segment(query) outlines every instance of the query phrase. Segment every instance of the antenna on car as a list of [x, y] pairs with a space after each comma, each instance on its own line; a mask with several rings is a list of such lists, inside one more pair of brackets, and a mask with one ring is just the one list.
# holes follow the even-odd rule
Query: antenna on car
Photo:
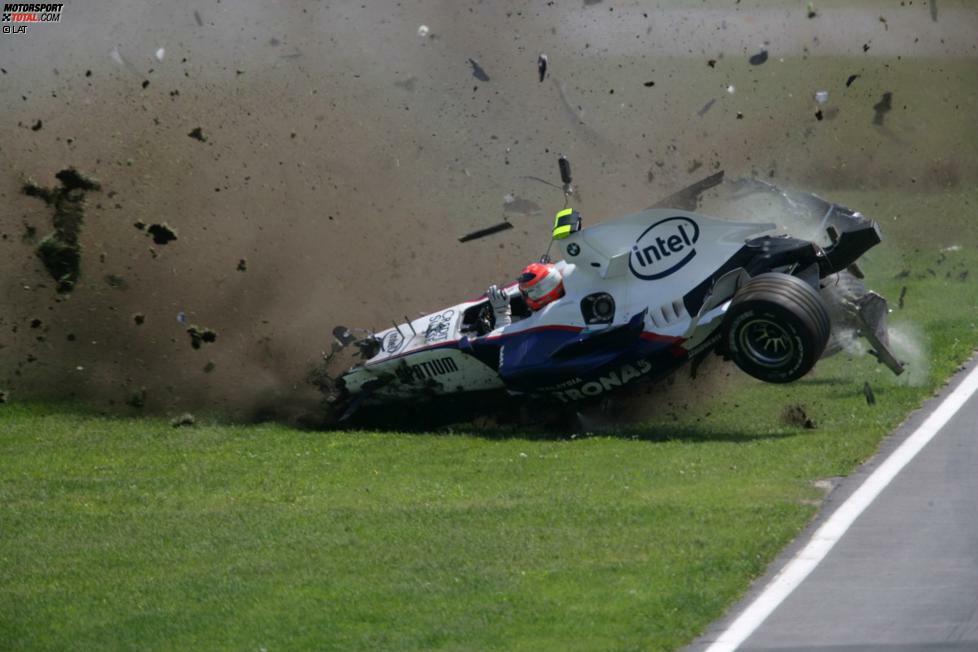
[[572, 179], [570, 162], [564, 155], [560, 155], [558, 159], [558, 165], [561, 178], [563, 184], [564, 202], [564, 208], [567, 207], [568, 200], [574, 191], [572, 184]]
[[581, 229], [582, 223], [580, 212], [568, 207], [569, 198], [575, 192], [573, 187], [570, 162], [563, 154], [558, 157], [558, 166], [563, 185], [562, 189], [564, 194], [564, 208], [556, 214], [551, 239], [545, 254], [541, 257], [540, 261], [545, 263], [550, 262], [549, 253], [555, 240], [562, 239]]

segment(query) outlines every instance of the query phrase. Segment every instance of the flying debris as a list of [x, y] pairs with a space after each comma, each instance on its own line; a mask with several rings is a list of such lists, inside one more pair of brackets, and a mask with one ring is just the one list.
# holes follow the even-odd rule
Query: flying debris
[[185, 427], [191, 427], [195, 425], [195, 417], [190, 413], [184, 413], [174, 418], [170, 421], [170, 425], [174, 428]]
[[216, 331], [208, 328], [202, 328], [196, 325], [191, 325], [187, 328], [187, 332], [190, 337], [192, 348], [199, 349], [203, 343], [212, 343], [216, 341], [217, 337]]
[[468, 61], [472, 67], [472, 75], [477, 79], [481, 81], [486, 82], [490, 81], [490, 77], [488, 75], [478, 62], [471, 58], [469, 58]]
[[749, 59], [749, 63], [752, 65], [760, 65], [765, 63], [768, 59], [768, 52], [766, 49], [762, 48], [759, 52], [753, 55]]
[[178, 239], [176, 231], [165, 222], [161, 224], [151, 224], [146, 230], [147, 234], [153, 238], [153, 242], [158, 245], [165, 245], [170, 242]]
[[548, 56], [545, 54], [540, 54], [537, 61], [538, 67], [539, 82], [543, 82], [547, 76], [549, 60]]
[[31, 181], [24, 184], [22, 191], [25, 195], [40, 199], [53, 209], [52, 223], [54, 230], [39, 243], [35, 250], [48, 272], [57, 283], [57, 292], [62, 293], [71, 292], [79, 278], [82, 252], [79, 237], [84, 218], [86, 192], [101, 190], [98, 182], [83, 175], [73, 168], [68, 168], [57, 173], [55, 177], [61, 183], [60, 187], [50, 188], [42, 187]]
[[466, 242], [488, 236], [506, 230], [513, 228], [512, 224], [504, 221], [492, 226], [469, 233], [460, 237], [458, 242]]
[[879, 102], [873, 106], [875, 113], [873, 121], [873, 125], [884, 125], [884, 115], [892, 110], [892, 92], [885, 92]]
[[863, 392], [867, 405], [876, 405], [876, 399], [873, 391], [867, 380], [863, 386]]
[[853, 74], [848, 77], [848, 78], [846, 82], [846, 87], [850, 87], [855, 80], [861, 76], [858, 74]]

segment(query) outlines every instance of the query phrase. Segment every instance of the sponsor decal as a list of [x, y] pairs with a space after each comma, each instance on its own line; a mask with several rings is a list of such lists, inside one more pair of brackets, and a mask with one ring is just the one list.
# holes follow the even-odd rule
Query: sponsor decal
[[455, 313], [454, 309], [449, 309], [440, 314], [432, 315], [429, 319], [429, 324], [425, 332], [425, 344], [428, 344], [445, 340], [448, 338], [449, 330], [451, 321]]
[[661, 220], [650, 226], [639, 235], [632, 247], [629, 259], [629, 268], [635, 277], [644, 280], [657, 280], [673, 274], [692, 260], [696, 254], [694, 246], [698, 239], [700, 230], [696, 222], [687, 217], [676, 216]]
[[548, 392], [556, 391], [567, 388], [574, 387], [583, 381], [578, 377], [576, 377], [571, 379], [552, 386], [541, 388], [541, 391]]
[[392, 354], [399, 350], [406, 340], [397, 329], [389, 333], [383, 338], [382, 347], [385, 352]]
[[574, 257], [572, 256], [577, 256], [580, 252], [580, 248], [578, 244], [574, 243], [567, 244], [566, 250], [568, 255]]
[[60, 22], [64, 3], [4, 3], [0, 21], [3, 34], [26, 34], [30, 24]]
[[617, 369], [594, 380], [581, 384], [578, 388], [552, 392], [554, 396], [565, 403], [576, 401], [600, 395], [610, 390], [624, 385], [646, 374], [652, 370], [652, 365], [646, 360], [640, 360], [633, 364], [626, 364]]
[[454, 359], [450, 357], [445, 357], [437, 359], [431, 360], [415, 364], [405, 364], [399, 367], [396, 372], [401, 382], [408, 383], [415, 381], [424, 380], [457, 372], [458, 368]]

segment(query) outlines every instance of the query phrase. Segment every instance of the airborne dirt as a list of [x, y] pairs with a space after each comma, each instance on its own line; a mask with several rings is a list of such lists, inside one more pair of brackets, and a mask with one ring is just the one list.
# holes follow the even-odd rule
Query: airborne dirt
[[[937, 191], [978, 181], [974, 86], [976, 13], [963, 3], [942, 2], [938, 23], [927, 6], [847, 8], [844, 3], [821, 2], [812, 21], [799, 3], [668, 3], [412, 4], [315, 3], [274, 7], [265, 3], [136, 3], [72, 5], [63, 24], [34, 26], [26, 39], [0, 38], [3, 172], [0, 178], [0, 386], [19, 397], [80, 398], [123, 410], [136, 392], [146, 412], [218, 411], [235, 418], [288, 417], [317, 407], [318, 393], [303, 380], [337, 324], [380, 329], [395, 320], [481, 293], [488, 284], [508, 281], [546, 249], [550, 215], [562, 206], [561, 192], [537, 180], [557, 181], [555, 160], [561, 152], [574, 161], [578, 206], [589, 224], [645, 207], [721, 167], [732, 178], [752, 174], [797, 188]], [[59, 211], [50, 179], [71, 167], [103, 185], [85, 192], [84, 228], [50, 238], [52, 211]], [[187, 325], [197, 323], [221, 334], [214, 342], [188, 347]], [[814, 93], [828, 89], [833, 120], [815, 121]], [[461, 236], [505, 221], [513, 228], [465, 243]], [[20, 192], [26, 178], [36, 179], [36, 192], [50, 207]], [[41, 315], [47, 337], [39, 342], [26, 326]], [[74, 209], [77, 192], [65, 186], [61, 210]], [[39, 259], [31, 229], [54, 254]], [[541, 83], [540, 52], [546, 52], [549, 83]], [[761, 46], [768, 59], [751, 66]], [[884, 119], [878, 105], [891, 92]]]

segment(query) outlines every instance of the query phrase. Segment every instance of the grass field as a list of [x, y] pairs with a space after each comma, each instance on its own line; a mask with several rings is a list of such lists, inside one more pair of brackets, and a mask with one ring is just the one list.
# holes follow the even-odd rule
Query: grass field
[[[961, 274], [978, 263], [976, 226], [946, 210], [940, 230], [898, 217], [916, 209], [895, 197], [866, 208], [854, 194], [851, 204], [880, 219], [895, 245], [871, 253], [870, 283], [894, 300], [907, 285], [906, 307], [890, 316], [896, 331], [925, 346], [908, 381], [894, 378], [867, 356], [831, 358], [802, 381], [789, 386], [763, 385], [729, 368], [736, 390], [703, 395], [677, 415], [665, 408], [649, 420], [603, 436], [475, 431], [423, 434], [297, 431], [278, 425], [231, 426], [215, 423], [175, 429], [164, 420], [103, 417], [81, 407], [16, 403], [0, 406], [0, 649], [263, 649], [670, 650], [687, 643], [723, 612], [812, 517], [823, 494], [814, 481], [847, 474], [875, 451], [881, 438], [937, 387], [978, 345], [977, 278]], [[783, 422], [783, 408], [800, 403], [818, 425], [814, 431]], [[867, 406], [861, 388], [869, 381], [878, 403]], [[959, 207], [974, 197], [944, 198]], [[952, 238], [966, 246], [943, 253]]]

